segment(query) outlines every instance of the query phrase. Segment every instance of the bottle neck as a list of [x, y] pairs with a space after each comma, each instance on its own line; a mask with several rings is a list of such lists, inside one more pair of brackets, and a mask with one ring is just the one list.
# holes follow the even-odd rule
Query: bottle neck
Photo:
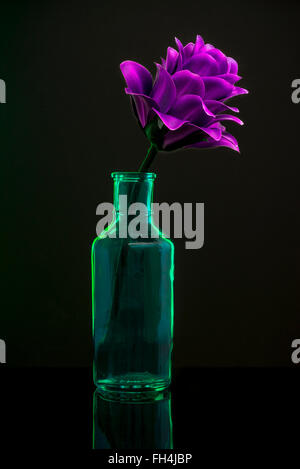
[[[153, 184], [155, 175], [152, 173], [113, 173], [114, 181], [114, 206], [117, 213], [121, 215], [126, 213], [129, 215], [133, 215], [142, 211], [145, 216], [150, 217], [151, 215], [151, 206], [153, 198]], [[136, 175], [131, 177], [130, 176], [131, 174]]]

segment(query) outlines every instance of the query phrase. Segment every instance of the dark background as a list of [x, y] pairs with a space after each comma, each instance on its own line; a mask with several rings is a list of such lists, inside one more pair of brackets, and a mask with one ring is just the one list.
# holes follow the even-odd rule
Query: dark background
[[299, 280], [299, 152], [298, 145], [300, 106], [291, 102], [291, 81], [299, 76], [299, 22], [300, 4], [292, 2], [170, 2], [98, 2], [87, 1], [1, 2], [0, 33], [0, 76], [7, 84], [7, 103], [0, 106], [1, 180], [1, 305], [0, 338], [7, 340], [7, 365], [88, 366], [92, 361], [90, 251], [98, 218], [95, 213], [98, 203], [112, 200], [111, 170], [137, 170], [147, 150], [147, 143], [132, 115], [118, 63], [126, 59], [136, 60], [154, 72], [153, 62], [159, 60], [176, 36], [186, 43], [194, 40], [197, 33], [238, 61], [243, 80], [239, 83], [251, 93], [236, 99], [245, 127], [229, 126], [240, 142], [241, 157], [228, 149], [208, 150], [183, 150], [158, 156], [152, 169], [157, 173], [155, 201], [205, 202], [205, 246], [199, 250], [184, 250], [184, 240], [175, 240], [175, 332], [174, 366], [293, 366], [290, 360], [292, 339], [300, 337], [298, 284]]

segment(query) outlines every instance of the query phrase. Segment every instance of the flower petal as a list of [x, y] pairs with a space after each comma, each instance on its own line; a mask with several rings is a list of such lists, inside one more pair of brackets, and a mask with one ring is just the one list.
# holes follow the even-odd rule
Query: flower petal
[[218, 73], [221, 74], [227, 73], [229, 68], [227, 58], [223, 52], [216, 48], [215, 48], [207, 50], [209, 51], [206, 52], [215, 59], [218, 65], [219, 70]]
[[167, 114], [165, 114], [155, 109], [153, 109], [156, 114], [158, 115], [161, 120], [169, 130], [176, 130], [183, 126], [184, 122], [185, 124], [187, 122], [183, 120], [171, 115]]
[[241, 76], [235, 74], [227, 73], [226, 74], [222, 74], [218, 75], [218, 78], [221, 78], [227, 81], [232, 84], [234, 84], [242, 78]]
[[176, 89], [175, 85], [171, 76], [160, 64], [156, 64], [157, 68], [157, 73], [153, 88], [149, 96], [158, 104], [159, 108], [162, 112], [167, 112], [171, 108], [175, 101], [176, 97]]
[[237, 74], [238, 72], [238, 64], [236, 60], [230, 57], [227, 57], [227, 59], [229, 67], [228, 72], [233, 74]]
[[189, 95], [185, 94], [187, 95], [180, 96], [176, 101], [174, 105], [170, 110], [170, 114], [171, 114], [180, 119], [200, 125], [203, 124], [203, 118], [205, 119], [207, 116], [214, 117], [214, 115], [206, 106], [203, 100], [200, 96], [194, 95]]
[[227, 114], [220, 114], [214, 118], [214, 122], [218, 122], [227, 120], [232, 121], [240, 125], [244, 125], [244, 123], [242, 120], [235, 116]]
[[218, 141], [221, 139], [222, 135], [222, 131], [221, 126], [217, 126], [214, 122], [214, 124], [208, 127], [198, 127], [202, 130], [208, 135], [215, 140]]
[[231, 96], [230, 94], [230, 98], [238, 95], [247, 94], [250, 92], [246, 89], [235, 86], [232, 91]]
[[121, 71], [126, 81], [128, 88], [133, 92], [137, 93], [141, 93], [147, 95], [150, 93], [152, 86], [152, 76], [148, 70], [145, 67], [138, 63], [133, 61], [128, 60], [121, 63], [120, 66]]
[[181, 42], [178, 38], [175, 37], [175, 41], [178, 48], [178, 50], [180, 54], [182, 57], [182, 59], [184, 55], [183, 52], [183, 46]]
[[216, 140], [220, 139], [222, 134], [221, 127], [218, 127], [216, 123], [208, 127], [199, 126], [190, 122], [186, 120], [181, 119], [169, 114], [165, 114], [160, 112], [155, 109], [153, 110], [160, 118], [166, 127], [170, 130], [176, 130], [181, 128], [185, 124], [190, 124], [190, 126], [194, 126], [196, 130], [201, 130], [211, 137]]
[[204, 53], [197, 54], [199, 55], [194, 55], [188, 60], [184, 66], [184, 68], [188, 69], [195, 73], [203, 76], [214, 75], [218, 73], [219, 69], [218, 65], [216, 61], [213, 57], [208, 54]]
[[226, 99], [231, 95], [233, 89], [233, 85], [232, 85], [225, 80], [221, 78], [213, 77], [203, 77], [203, 79], [205, 86], [205, 99], [213, 100]]
[[199, 35], [197, 35], [194, 48], [193, 55], [197, 55], [199, 54], [201, 49], [204, 45], [204, 41], [202, 37]]
[[205, 142], [201, 141], [197, 143], [189, 145], [185, 148], [210, 148], [223, 147], [227, 147], [233, 150], [238, 152], [240, 151], [238, 146], [239, 145], [234, 143], [229, 139], [223, 136], [222, 136], [220, 140], [218, 141], [212, 140], [214, 139], [209, 139]]
[[176, 87], [177, 94], [177, 98], [184, 94], [194, 94], [203, 97], [205, 92], [205, 87], [203, 81], [199, 75], [193, 73], [188, 70], [183, 70], [175, 73], [172, 78]]
[[166, 69], [170, 74], [174, 73], [175, 68], [177, 63], [179, 54], [174, 48], [170, 47], [169, 46], [167, 50], [166, 65]]
[[184, 140], [194, 134], [199, 134], [201, 131], [194, 125], [189, 123], [185, 123], [178, 129], [174, 131], [168, 131], [165, 136], [164, 138], [163, 145], [163, 149], [165, 150], [176, 145], [177, 147], [184, 146], [184, 144], [180, 145], [180, 142]]
[[224, 132], [223, 130], [222, 137], [225, 138], [230, 141], [238, 148], [238, 142], [236, 138], [228, 132], [225, 130]]
[[149, 114], [152, 108], [157, 108], [158, 106], [154, 100], [147, 96], [142, 94], [136, 93], [131, 92], [127, 87], [125, 90], [126, 94], [130, 95], [133, 99], [136, 107], [136, 113], [137, 111], [138, 118], [143, 128], [146, 126], [148, 119]]
[[186, 61], [192, 56], [194, 48], [194, 43], [191, 42], [184, 46], [183, 50], [183, 54], [184, 62]]
[[203, 46], [203, 51], [200, 52], [206, 52], [210, 50], [215, 49], [216, 48], [212, 45], [208, 43]]
[[183, 67], [183, 59], [181, 54], [179, 54], [178, 57], [177, 66], [174, 71], [174, 72], [177, 71], [181, 71]]
[[217, 114], [220, 112], [226, 112], [227, 110], [235, 112], [239, 112], [239, 109], [235, 107], [231, 107], [220, 101], [212, 100], [205, 100], [205, 103], [207, 107], [212, 113]]

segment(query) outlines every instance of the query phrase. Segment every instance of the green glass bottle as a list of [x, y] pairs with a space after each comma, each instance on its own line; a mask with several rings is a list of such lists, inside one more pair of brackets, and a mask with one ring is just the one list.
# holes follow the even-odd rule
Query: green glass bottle
[[92, 281], [94, 360], [94, 383], [101, 391], [126, 394], [159, 391], [167, 387], [171, 380], [171, 356], [173, 344], [173, 288], [174, 266], [174, 246], [152, 223], [152, 209], [153, 185], [156, 175], [152, 173], [139, 173], [119, 172], [111, 174], [114, 180], [114, 217], [111, 224], [94, 242], [92, 248]]

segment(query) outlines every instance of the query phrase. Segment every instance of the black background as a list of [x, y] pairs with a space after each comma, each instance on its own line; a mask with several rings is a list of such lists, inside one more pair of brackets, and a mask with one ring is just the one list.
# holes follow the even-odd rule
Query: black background
[[242, 128], [230, 126], [240, 143], [241, 157], [228, 149], [208, 150], [183, 150], [158, 156], [153, 167], [158, 176], [155, 185], [155, 201], [205, 202], [205, 246], [199, 250], [184, 250], [184, 240], [175, 240], [175, 331], [174, 363], [176, 367], [195, 366], [294, 366], [290, 360], [292, 339], [300, 337], [298, 284], [299, 278], [299, 156], [298, 143], [300, 106], [291, 102], [291, 81], [300, 77], [298, 33], [300, 5], [292, 2], [139, 2], [86, 2], [1, 2], [0, 35], [0, 76], [7, 84], [7, 103], [0, 106], [1, 183], [1, 309], [0, 338], [7, 340], [7, 366], [90, 366], [92, 358], [91, 323], [90, 250], [98, 218], [95, 213], [98, 203], [112, 200], [111, 170], [136, 170], [147, 150], [147, 143], [132, 115], [118, 63], [126, 59], [136, 60], [154, 72], [153, 61], [158, 61], [177, 35], [184, 43], [194, 41], [197, 33], [238, 61], [243, 80], [239, 83], [251, 93], [236, 100], [246, 125]]

